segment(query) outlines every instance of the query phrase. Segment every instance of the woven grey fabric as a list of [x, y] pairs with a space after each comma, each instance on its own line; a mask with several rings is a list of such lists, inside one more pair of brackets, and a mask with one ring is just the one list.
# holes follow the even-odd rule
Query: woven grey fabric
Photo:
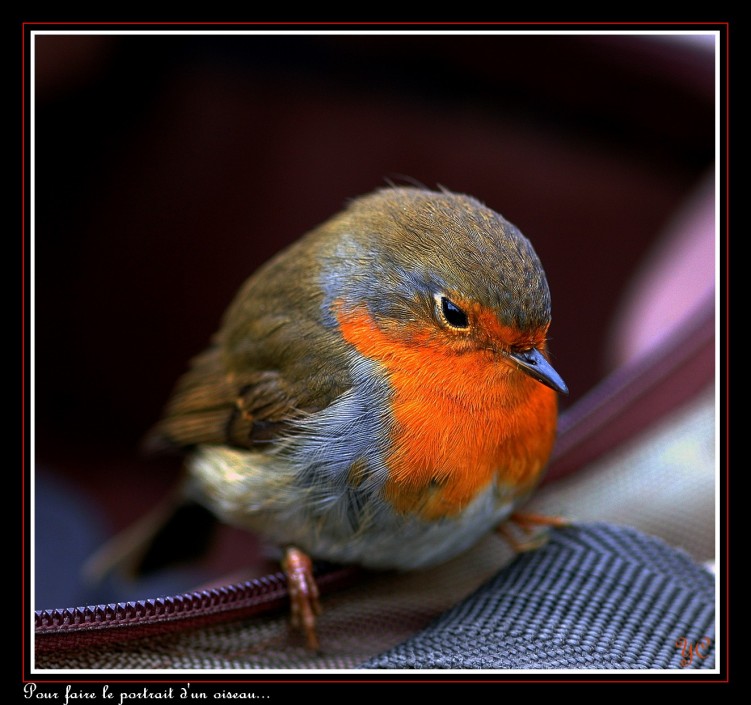
[[[362, 668], [411, 669], [420, 668], [441, 669], [712, 669], [715, 665], [715, 577], [687, 555], [633, 529], [605, 524], [591, 524], [554, 531], [543, 549], [523, 555], [479, 589], [410, 640], [364, 663]], [[693, 645], [692, 653], [678, 644]]]

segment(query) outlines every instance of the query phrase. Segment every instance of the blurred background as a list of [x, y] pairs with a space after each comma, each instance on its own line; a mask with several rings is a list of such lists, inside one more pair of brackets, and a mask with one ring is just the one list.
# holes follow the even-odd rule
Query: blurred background
[[[445, 187], [477, 197], [515, 223], [531, 239], [545, 267], [553, 296], [552, 352], [554, 363], [572, 391], [563, 408], [574, 404], [614, 370], [642, 356], [685, 321], [712, 306], [715, 274], [715, 38], [710, 35], [181, 35], [70, 35], [36, 35], [34, 47], [35, 227], [34, 235], [35, 609], [55, 608], [177, 593], [238, 566], [257, 548], [253, 538], [227, 531], [207, 563], [131, 588], [111, 583], [92, 588], [79, 580], [82, 562], [100, 543], [151, 507], [175, 481], [179, 459], [144, 459], [138, 447], [190, 358], [203, 349], [241, 282], [272, 254], [339, 210], [349, 199], [395, 181]], [[711, 371], [695, 383], [698, 391], [714, 383]]]

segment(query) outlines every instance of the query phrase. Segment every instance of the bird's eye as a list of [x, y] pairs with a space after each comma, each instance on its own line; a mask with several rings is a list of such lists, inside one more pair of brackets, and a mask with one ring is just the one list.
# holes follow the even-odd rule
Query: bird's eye
[[469, 322], [467, 314], [458, 306], [445, 296], [441, 296], [438, 302], [439, 304], [441, 317], [448, 326], [459, 329], [465, 329], [469, 327]]

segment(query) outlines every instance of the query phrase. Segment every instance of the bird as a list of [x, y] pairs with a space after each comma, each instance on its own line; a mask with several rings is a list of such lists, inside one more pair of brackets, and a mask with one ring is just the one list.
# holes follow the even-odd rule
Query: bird
[[184, 496], [209, 510], [219, 521], [254, 532], [279, 547], [288, 581], [293, 625], [304, 634], [309, 648], [319, 648], [316, 626], [321, 607], [312, 571], [314, 559], [378, 570], [420, 570], [451, 559], [510, 518], [541, 482], [555, 441], [559, 395], [569, 391], [550, 361], [547, 342], [551, 318], [551, 297], [543, 267], [530, 241], [509, 221], [474, 197], [442, 188], [389, 185], [349, 201], [341, 211], [268, 260], [248, 278], [231, 303], [207, 348], [190, 362], [148, 438], [151, 450], [177, 449], [185, 456]]

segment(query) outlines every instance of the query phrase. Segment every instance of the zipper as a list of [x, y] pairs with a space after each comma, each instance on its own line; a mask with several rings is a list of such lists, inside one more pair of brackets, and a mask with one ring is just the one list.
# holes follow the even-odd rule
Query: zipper
[[[47, 653], [67, 648], [77, 648], [156, 635], [228, 621], [233, 621], [269, 613], [289, 607], [286, 575], [280, 572], [251, 580], [225, 586], [203, 589], [178, 595], [102, 605], [35, 611], [35, 653]], [[361, 571], [356, 568], [320, 563], [314, 566], [314, 574], [320, 593], [324, 594], [351, 584]]]

